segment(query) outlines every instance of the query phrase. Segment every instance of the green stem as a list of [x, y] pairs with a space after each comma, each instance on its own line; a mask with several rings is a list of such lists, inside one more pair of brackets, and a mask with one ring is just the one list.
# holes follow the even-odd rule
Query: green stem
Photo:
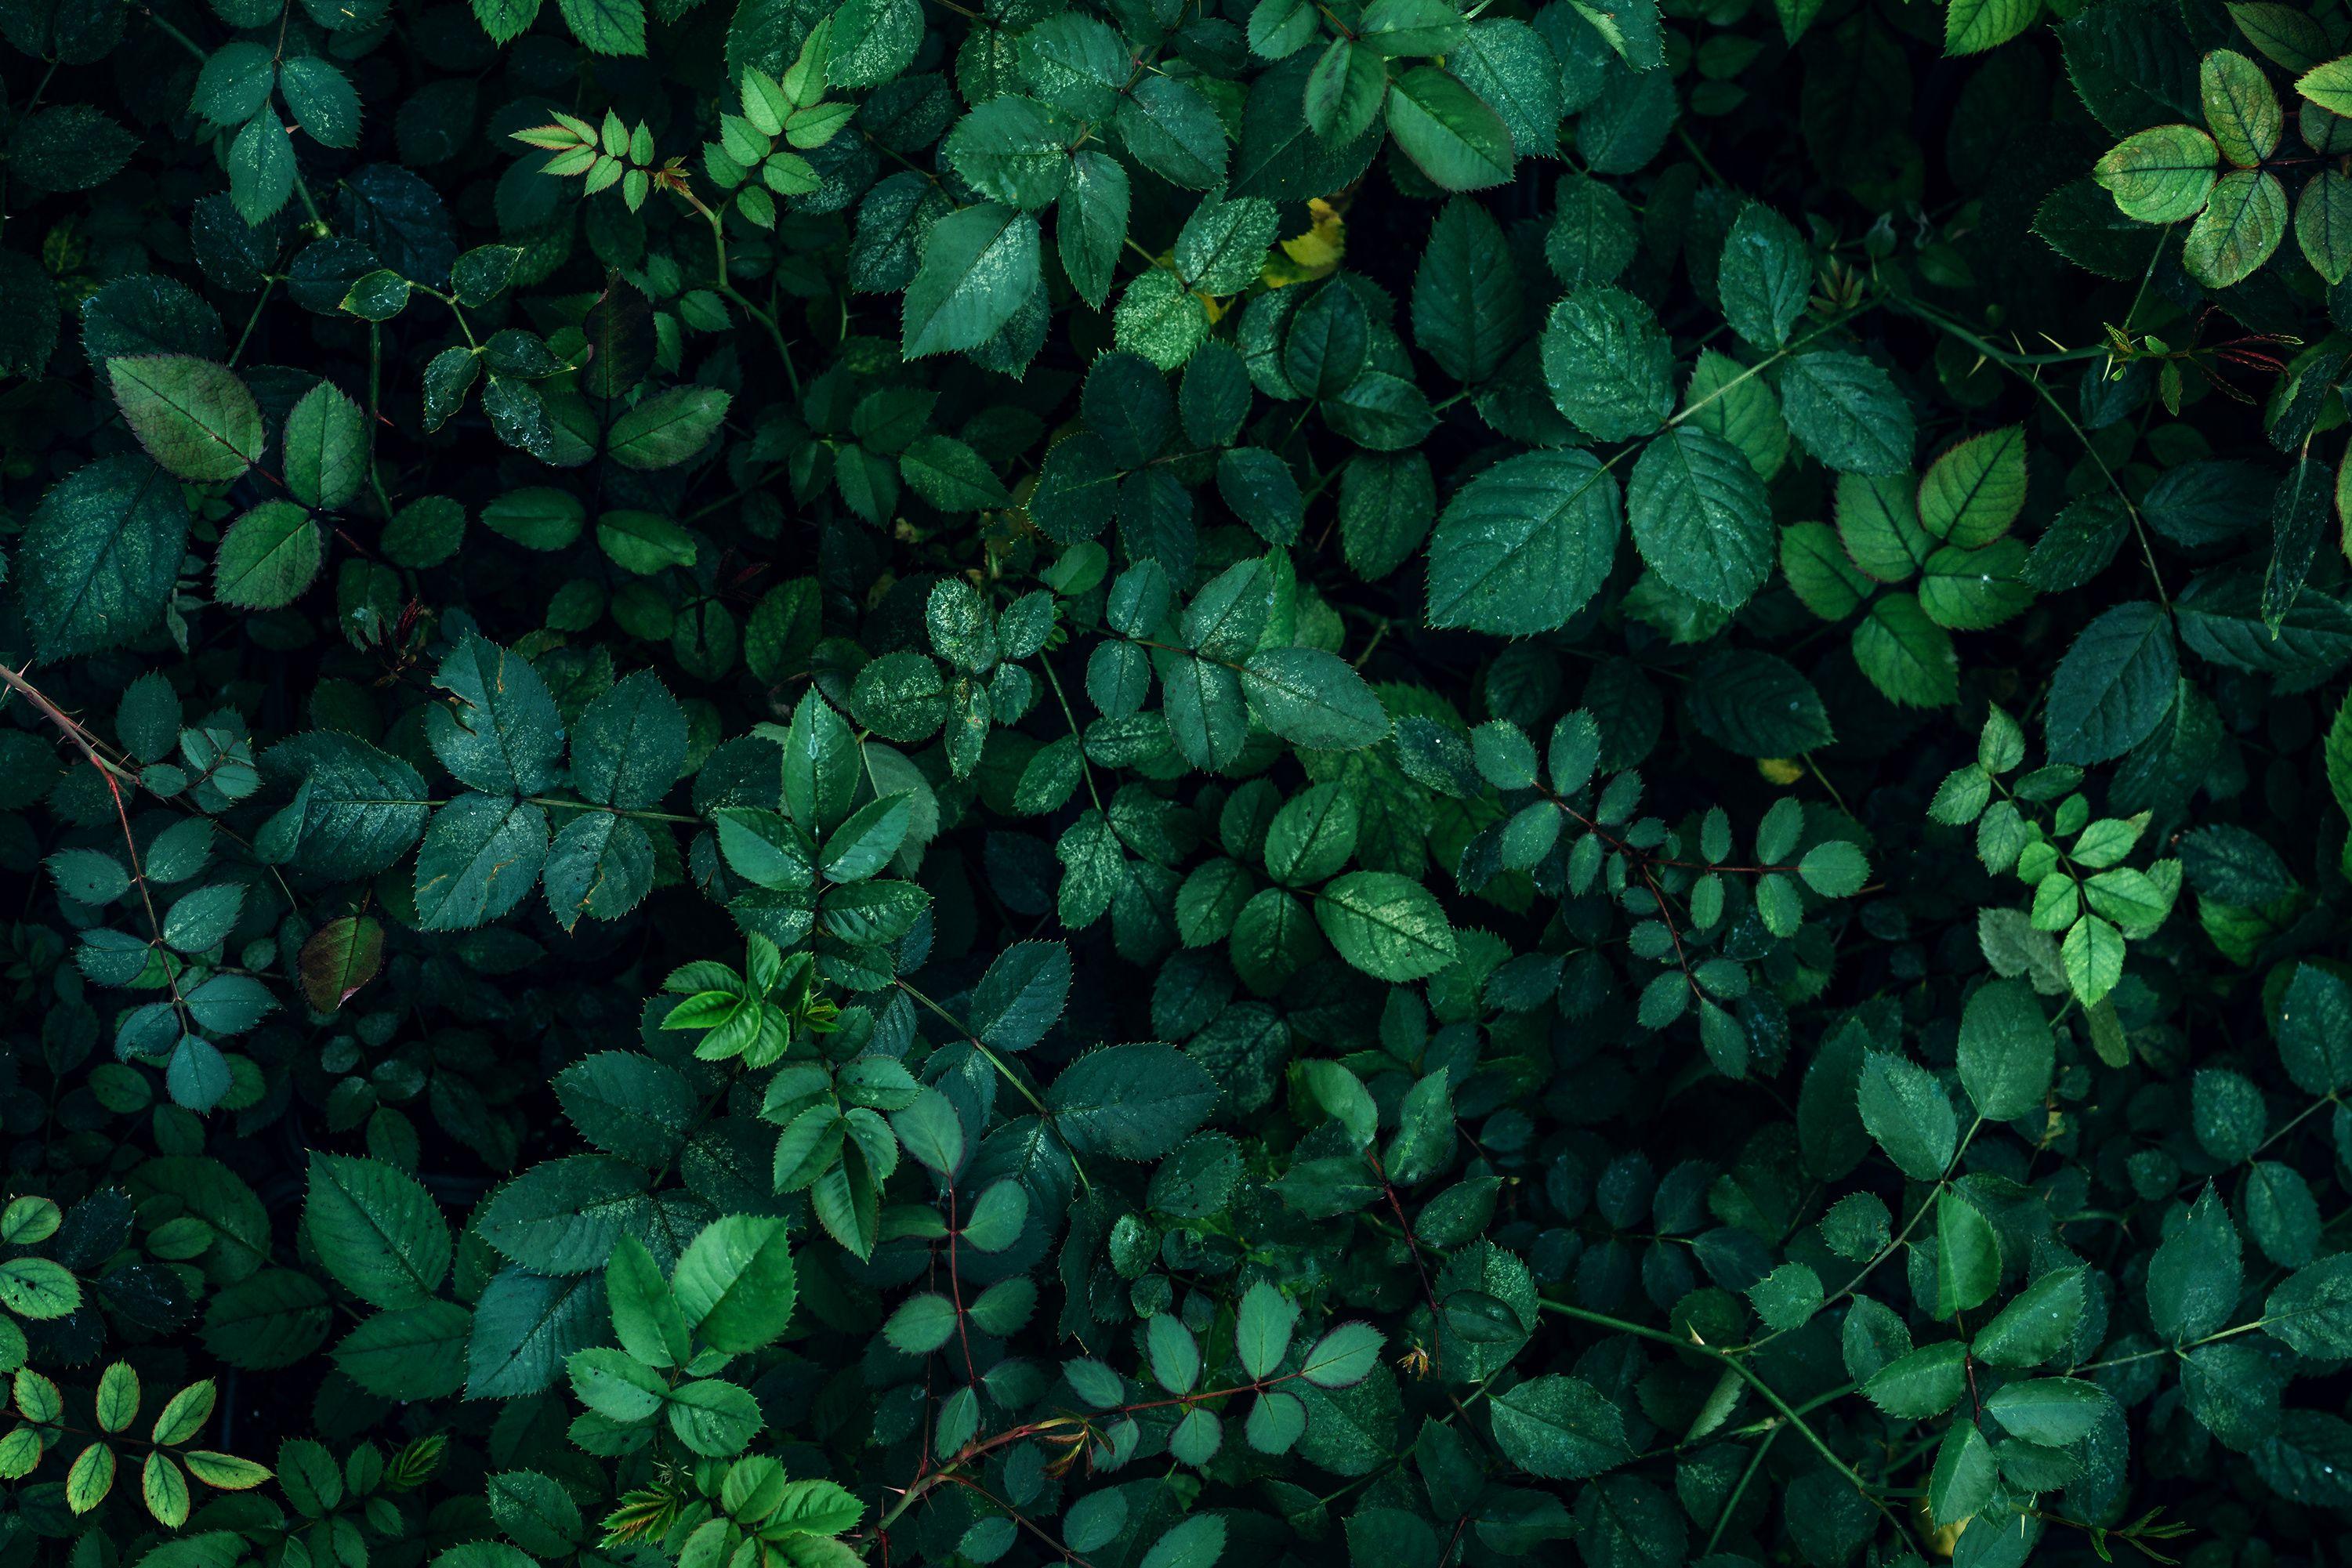
[[158, 30], [178, 44], [200, 63], [208, 60], [209, 53], [174, 26], [152, 10], [142, 7], [142, 13]]
[[2166, 1354], [2180, 1354], [2196, 1348], [2267, 1328], [2273, 1320], [2266, 1316], [2238, 1326], [2220, 1331], [2183, 1344], [2160, 1346], [2150, 1350], [2103, 1360], [2074, 1368], [2076, 1374], [2127, 1364]]
[[1041, 659], [1038, 664], [1064, 714], [1073, 738], [1078, 741], [1082, 773], [1089, 796], [1098, 812], [1103, 810], [1103, 805], [1085, 754], [1080, 730], [1072, 707], [1051, 665], [1050, 660]]
[[1784, 1427], [1777, 1422], [1763, 1437], [1763, 1440], [1757, 1445], [1734, 1488], [1721, 1504], [1717, 1518], [1710, 1531], [1701, 1555], [1712, 1554], [1738, 1502], [1761, 1465], [1775, 1440]]
[[1843, 325], [1861, 311], [1857, 308], [1844, 312], [1823, 323], [1807, 335], [1775, 350], [1753, 365], [1744, 367], [1736, 374], [1666, 420], [1664, 428], [1671, 429], [1689, 419], [1746, 381], [1759, 375], [1774, 364], [1792, 355]]
[[735, 288], [730, 273], [722, 213], [707, 204], [681, 181], [670, 187], [707, 221], [711, 230], [714, 248], [714, 283], [716, 289], [762, 327], [781, 358], [795, 403], [801, 398], [801, 387], [795, 364], [775, 317]]
[[624, 818], [698, 827], [703, 825], [703, 820], [698, 817], [645, 810], [623, 809], [602, 804], [546, 796], [527, 797], [527, 802], [545, 808], [554, 808], [583, 811], [600, 811]]
[[2077, 361], [2103, 356], [2109, 352], [2104, 346], [2049, 355], [2020, 355], [2002, 350], [1933, 308], [1897, 296], [1885, 300], [1888, 307], [1933, 327], [1979, 352], [2022, 380], [2067, 428], [2090, 458], [2125, 509], [2160, 603], [2168, 614], [2172, 606], [2139, 509], [2105, 458], [2073, 415], [2032, 371], [2044, 364]]
[[[1907, 1219], [1904, 1227], [1841, 1288], [1824, 1301], [1823, 1307], [1832, 1306], [1852, 1295], [1882, 1264], [1897, 1252], [1940, 1197], [1978, 1131], [1984, 1125], [1982, 1117], [1973, 1119], [1942, 1175]], [[1741, 1347], [1749, 1354], [1778, 1338], [1782, 1331], [1777, 1331]]]
[[381, 480], [377, 455], [377, 432], [381, 423], [380, 402], [382, 356], [380, 322], [370, 322], [369, 404], [368, 413], [368, 475], [371, 486], [386, 521], [393, 517], [394, 511]]
[[264, 286], [227, 361], [228, 367], [233, 369], [241, 357], [278, 279], [277, 275], [273, 274], [265, 277]]
[[1614, 1332], [1631, 1334], [1713, 1359], [1733, 1371], [1773, 1407], [1790, 1426], [1799, 1432], [1833, 1469], [1873, 1503], [1907, 1541], [1900, 1520], [1857, 1474], [1776, 1390], [1738, 1360], [1725, 1351], [1657, 1329], [1545, 1298], [1538, 1298], [1538, 1307]]
[[[1024, 1080], [1014, 1073], [1007, 1064], [973, 1034], [964, 1023], [923, 992], [901, 977], [894, 982], [899, 989], [948, 1024], [1026, 1099], [1033, 1108], [1050, 1124], [1052, 1113]], [[1083, 1166], [1073, 1151], [1070, 1156], [1082, 1188], [1090, 1189], [1090, 1184]]]
[[329, 236], [332, 231], [331, 226], [321, 215], [304, 180], [298, 173], [295, 180], [295, 190], [309, 215], [314, 236], [322, 238]]

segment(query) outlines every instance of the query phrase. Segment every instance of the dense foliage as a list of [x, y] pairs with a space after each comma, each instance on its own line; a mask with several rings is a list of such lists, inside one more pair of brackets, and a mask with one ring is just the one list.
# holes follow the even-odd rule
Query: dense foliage
[[849, 1564], [1792, 1564], [2326, 1561], [2352, 1500], [2352, 972], [2346, 939], [2352, 567], [2336, 545], [2352, 353], [2352, 12], [2245, 0], [0, 0], [1, 859], [11, 874], [0, 1099], [0, 1568], [845, 1568]]

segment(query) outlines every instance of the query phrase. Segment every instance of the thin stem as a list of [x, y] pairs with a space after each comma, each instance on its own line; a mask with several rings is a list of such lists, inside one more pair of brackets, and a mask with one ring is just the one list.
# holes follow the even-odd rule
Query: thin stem
[[197, 44], [185, 34], [151, 9], [142, 6], [141, 11], [156, 28], [179, 45], [201, 63], [209, 59], [209, 52]]
[[[1028, 1084], [964, 1024], [929, 997], [902, 978], [894, 981], [899, 989], [948, 1024], [1023, 1095], [1048, 1126], [1052, 1125], [1052, 1113]], [[1091, 1190], [1091, 1184], [1082, 1163], [1065, 1143], [1064, 1149], [1069, 1156], [1082, 1189]]]
[[278, 275], [272, 274], [265, 277], [264, 286], [226, 362], [229, 368], [234, 369], [240, 359], [273, 292], [278, 279]]
[[[1912, 1213], [1901, 1230], [1864, 1264], [1845, 1284], [1823, 1301], [1823, 1309], [1832, 1306], [1853, 1294], [1875, 1270], [1898, 1251], [1944, 1193], [1974, 1136], [1983, 1125], [1983, 1117], [1975, 1117], [1960, 1140], [1943, 1174]], [[1740, 1348], [1749, 1354], [1778, 1338], [1782, 1331], [1775, 1331]]]
[[380, 322], [370, 322], [369, 402], [368, 414], [368, 476], [371, 487], [385, 519], [391, 519], [395, 512], [381, 480], [377, 452], [377, 433], [382, 422], [380, 404], [382, 369], [382, 327]]
[[2105, 458], [2073, 415], [2032, 371], [2043, 364], [2076, 361], [2107, 354], [2105, 346], [2049, 355], [2023, 355], [2002, 350], [1933, 308], [1906, 298], [1890, 296], [1885, 302], [1889, 307], [1933, 327], [1969, 347], [2025, 382], [2076, 439], [2125, 509], [2160, 603], [2168, 614], [2172, 605], [2139, 509]]
[[2167, 1354], [2179, 1355], [2201, 1346], [2267, 1328], [2277, 1319], [2266, 1316], [2246, 1323], [2221, 1331], [2179, 1345], [2168, 1345], [2087, 1364], [2074, 1369], [2077, 1374], [2131, 1364]]
[[1898, 1535], [1909, 1540], [1898, 1517], [1780, 1394], [1745, 1364], [1723, 1350], [1655, 1328], [1539, 1297], [1538, 1307], [1618, 1333], [1627, 1333], [1715, 1359], [1737, 1374], [1808, 1441], [1832, 1468], [1866, 1499], [1894, 1525]]
[[1091, 773], [1090, 766], [1086, 757], [1079, 727], [1071, 706], [1053, 669], [1050, 659], [1041, 659], [1038, 664], [1064, 714], [1073, 738], [1078, 740], [1082, 774], [1090, 799], [1098, 813], [1103, 810], [1103, 803]]
[[1666, 420], [1664, 428], [1672, 429], [1689, 419], [1714, 402], [1783, 359], [1787, 358], [1843, 325], [1861, 311], [1858, 307], [1823, 323], [1807, 335], [1776, 350], [1751, 366], [1742, 367], [1738, 372]]
[[533, 796], [526, 798], [529, 803], [542, 807], [583, 811], [602, 811], [617, 817], [684, 825], [701, 826], [704, 820], [692, 816], [646, 810], [626, 809], [551, 796]]

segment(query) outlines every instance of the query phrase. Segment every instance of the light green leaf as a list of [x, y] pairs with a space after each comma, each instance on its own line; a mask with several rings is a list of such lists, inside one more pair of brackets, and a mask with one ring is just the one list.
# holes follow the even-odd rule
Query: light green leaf
[[236, 520], [223, 537], [214, 562], [215, 599], [222, 603], [244, 609], [276, 611], [296, 601], [317, 575], [324, 554], [320, 529], [302, 507], [283, 500], [263, 502]]

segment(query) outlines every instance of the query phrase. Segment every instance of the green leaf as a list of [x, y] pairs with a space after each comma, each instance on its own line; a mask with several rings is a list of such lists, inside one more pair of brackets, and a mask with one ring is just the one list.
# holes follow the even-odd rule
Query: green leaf
[[641, 0], [559, 0], [559, 8], [572, 36], [590, 52], [610, 56], [643, 56], [646, 51], [646, 13]]
[[2118, 757], [2152, 734], [2177, 695], [2178, 668], [2169, 618], [2154, 602], [2139, 601], [2108, 608], [2082, 630], [2059, 664], [2053, 677], [2045, 716], [2045, 737], [2052, 761], [2092, 764]]
[[2015, 980], [1993, 980], [1971, 993], [1963, 1009], [1958, 1045], [1958, 1073], [1979, 1114], [1990, 1121], [2008, 1121], [2039, 1112], [2051, 1086], [2055, 1059], [2055, 1040], [2039, 1000], [2029, 987]]
[[2274, 152], [2283, 134], [2284, 118], [2274, 91], [2259, 66], [2236, 51], [2217, 48], [2204, 55], [2200, 67], [2200, 94], [2206, 122], [2222, 156], [2242, 169], [2256, 166]]
[[1398, 146], [1435, 185], [1449, 191], [1473, 191], [1504, 183], [1511, 178], [1516, 157], [1511, 134], [1500, 116], [1456, 77], [1433, 66], [1418, 66], [1393, 80], [1385, 100], [1386, 123]]
[[548, 1275], [586, 1274], [602, 1269], [617, 1240], [635, 1224], [641, 1226], [646, 1205], [644, 1174], [619, 1161], [595, 1155], [572, 1155], [535, 1165], [495, 1191], [473, 1222], [473, 1228], [499, 1252], [520, 1265]]
[[417, 856], [415, 886], [416, 908], [425, 930], [449, 931], [469, 929], [498, 919], [510, 912], [535, 885], [547, 856], [550, 840], [546, 813], [538, 805], [511, 798], [474, 791], [459, 797], [435, 811]]
[[1810, 1320], [1824, 1304], [1823, 1288], [1816, 1272], [1805, 1263], [1784, 1263], [1750, 1287], [1747, 1292], [1753, 1306], [1768, 1328], [1777, 1333], [1792, 1331]]
[[1495, 1441], [1510, 1462], [1529, 1474], [1554, 1480], [1582, 1480], [1603, 1472], [1632, 1458], [1621, 1410], [1581, 1378], [1550, 1374], [1524, 1382], [1490, 1401]]
[[1053, 204], [1062, 192], [1070, 165], [1068, 143], [1076, 138], [1076, 126], [1059, 112], [1033, 99], [1011, 93], [982, 103], [958, 122], [941, 149], [956, 172], [985, 199], [1003, 203], [1023, 212], [1034, 212]]
[[366, 321], [380, 323], [395, 318], [406, 308], [414, 289], [411, 281], [394, 270], [380, 268], [363, 275], [353, 282], [341, 298], [341, 308]]
[[435, 678], [435, 686], [450, 694], [450, 700], [428, 709], [425, 727], [434, 753], [458, 780], [483, 790], [534, 794], [554, 783], [564, 738], [561, 715], [545, 683], [527, 661], [475, 635], [467, 637], [445, 658]]
[[1903, 1173], [1916, 1180], [1931, 1181], [1939, 1178], [1950, 1165], [1958, 1146], [1958, 1118], [1945, 1089], [1926, 1068], [1891, 1052], [1873, 1050], [1865, 1054], [1859, 1081], [1858, 1105], [1863, 1124]]
[[113, 1451], [102, 1442], [93, 1442], [83, 1448], [68, 1469], [62, 1496], [70, 1511], [76, 1514], [87, 1513], [100, 1506], [110, 1490], [118, 1469]]
[[933, 433], [918, 438], [898, 457], [901, 476], [920, 497], [940, 510], [958, 513], [973, 512], [1008, 505], [1011, 498], [995, 473], [971, 447], [951, 437]]
[[1778, 381], [1783, 413], [1793, 437], [1824, 465], [1837, 471], [1874, 476], [1899, 474], [1909, 467], [1916, 439], [1912, 410], [1884, 369], [1860, 355], [1834, 350], [1814, 350], [1786, 361]]
[[236, 40], [223, 45], [207, 57], [199, 72], [189, 108], [215, 125], [225, 128], [242, 124], [264, 110], [277, 83], [277, 63], [269, 47], [258, 42]]
[[1743, 208], [1725, 239], [1716, 283], [1727, 321], [1740, 337], [1759, 350], [1778, 350], [1785, 345], [1791, 329], [1803, 313], [1812, 287], [1813, 269], [1810, 250], [1793, 225], [1769, 207], [1753, 203]]
[[316, 56], [304, 56], [284, 60], [278, 70], [278, 89], [298, 124], [318, 142], [330, 148], [347, 149], [357, 145], [361, 123], [361, 100], [346, 77], [334, 65]]
[[1919, 600], [1911, 594], [1890, 594], [1874, 600], [1851, 636], [1854, 657], [1865, 676], [1891, 701], [1906, 706], [1937, 707], [1951, 705], [1958, 698], [1958, 658], [1948, 631], [1930, 618]]
[[1543, 329], [1541, 346], [1544, 377], [1555, 406], [1583, 432], [1601, 441], [1622, 441], [1657, 430], [1674, 406], [1671, 345], [1648, 307], [1624, 290], [1605, 287], [1578, 291], [1554, 306]]
[[1322, 1335], [1302, 1357], [1298, 1375], [1318, 1388], [1344, 1389], [1363, 1382], [1379, 1364], [1378, 1354], [1384, 1338], [1380, 1332], [1362, 1321], [1340, 1323]]
[[337, 881], [372, 876], [392, 866], [412, 849], [425, 830], [429, 802], [422, 778], [405, 762], [352, 737], [318, 729], [280, 743], [264, 757], [265, 769], [296, 788], [295, 800], [276, 821], [289, 834], [295, 865]]
[[1227, 1526], [1223, 1518], [1213, 1513], [1189, 1516], [1161, 1535], [1143, 1556], [1139, 1568], [1215, 1568], [1226, 1543]]
[[447, 1228], [429, 1193], [413, 1177], [378, 1160], [313, 1153], [310, 1162], [303, 1223], [311, 1245], [333, 1279], [364, 1301], [380, 1308], [411, 1308], [433, 1298], [448, 1271], [453, 1254]]
[[240, 476], [262, 455], [264, 434], [261, 415], [251, 393], [227, 367], [186, 355], [168, 354], [148, 356], [119, 355], [106, 361], [115, 398], [134, 434], [158, 464], [184, 479], [205, 483], [226, 483]]
[[903, 350], [908, 359], [952, 350], [977, 349], [995, 336], [1027, 301], [1038, 282], [1038, 231], [1034, 218], [1006, 206], [985, 202], [940, 218], [924, 239], [920, 268], [905, 293]]
[[320, 528], [302, 507], [288, 501], [265, 501], [237, 519], [224, 535], [215, 559], [215, 598], [221, 603], [250, 610], [277, 610], [295, 601], [317, 576], [323, 558], [323, 542]]
[[53, 1259], [37, 1256], [20, 1256], [0, 1261], [0, 1305], [30, 1321], [52, 1320], [68, 1315], [81, 1304], [81, 1286], [72, 1274]]
[[2074, 1378], [2042, 1378], [2008, 1384], [1987, 1397], [1983, 1409], [2011, 1433], [2025, 1441], [2049, 1447], [2061, 1447], [2088, 1437], [2114, 1401], [2097, 1384]]
[[1646, 445], [1636, 461], [1626, 496], [1631, 533], [1643, 559], [1669, 585], [1701, 602], [1728, 610], [1743, 605], [1765, 582], [1772, 565], [1774, 539], [1769, 502], [1762, 482], [1739, 451], [1717, 436], [1685, 423]]
[[247, 225], [259, 226], [274, 217], [290, 199], [299, 172], [291, 141], [283, 123], [266, 106], [250, 120], [231, 143], [227, 158], [230, 201]]
[[541, 0], [471, 0], [471, 7], [478, 21], [494, 42], [503, 46], [529, 29], [540, 10]]
[[2271, 1291], [2261, 1318], [2265, 1331], [2284, 1342], [2297, 1354], [2321, 1360], [2336, 1360], [2352, 1354], [2352, 1254], [2336, 1254], [2300, 1269]]
[[701, 453], [724, 419], [732, 399], [730, 393], [715, 387], [677, 387], [646, 399], [616, 420], [608, 434], [607, 450], [614, 459], [630, 469], [653, 470], [674, 466]]
[[2058, 1269], [2032, 1282], [1973, 1335], [1972, 1354], [1989, 1364], [2009, 1368], [2029, 1367], [2059, 1357], [2072, 1343], [2084, 1317], [2087, 1297], [2084, 1270], [2078, 1267]]
[[540, 874], [550, 911], [565, 931], [574, 930], [581, 916], [608, 921], [620, 919], [643, 902], [653, 888], [656, 856], [644, 829], [634, 821], [606, 813], [592, 813], [572, 819], [555, 833]]
[[[1098, 311], [1108, 299], [1127, 235], [1131, 198], [1129, 178], [1118, 161], [1100, 152], [1082, 149], [1074, 155], [1065, 188], [1056, 206], [1055, 242], [1062, 267], [1081, 297]], [[958, 324], [967, 316], [976, 321], [996, 307], [982, 287], [964, 289], [962, 301], [956, 306]], [[944, 312], [950, 302], [943, 278], [934, 313]], [[1021, 305], [1016, 299], [1010, 308], [1016, 312]]]
[[176, 581], [191, 518], [178, 486], [158, 467], [137, 455], [110, 456], [79, 469], [47, 492], [26, 528], [9, 564], [36, 655], [43, 663], [121, 646], [145, 633], [163, 615]]
[[[1945, 17], [1945, 55], [1954, 56], [1976, 53], [1998, 47], [2021, 34], [2039, 17], [2042, 0], [1950, 0]], [[1938, 1520], [1948, 1517], [1939, 1511]]]
[[1244, 1294], [1238, 1306], [1234, 1332], [1235, 1349], [1247, 1374], [1254, 1379], [1265, 1379], [1279, 1365], [1289, 1345], [1299, 1316], [1299, 1308], [1273, 1285], [1261, 1281], [1252, 1285]]
[[1351, 145], [1370, 129], [1384, 103], [1389, 87], [1387, 70], [1378, 52], [1341, 37], [1328, 45], [1307, 74], [1302, 116], [1314, 135], [1328, 147]]
[[1937, 1289], [1933, 1314], [1941, 1321], [1975, 1309], [1995, 1295], [2000, 1281], [2000, 1262], [1996, 1236], [1990, 1222], [1970, 1202], [1952, 1187], [1945, 1187], [1937, 1203]]
[[2109, 994], [2121, 978], [2126, 948], [2123, 936], [2109, 921], [2096, 915], [2085, 915], [2074, 922], [2061, 948], [2067, 980], [2076, 998], [2087, 1004], [2094, 1004]]
[[1414, 338], [1451, 377], [1465, 382], [1483, 382], [1496, 373], [1523, 334], [1523, 291], [1500, 225], [1476, 202], [1456, 198], [1441, 210], [1416, 270], [1412, 302]]
[[2191, 224], [2184, 241], [2182, 262], [2191, 276], [2211, 288], [2226, 288], [2242, 281], [2269, 260], [2286, 233], [2290, 214], [2283, 184], [2270, 172], [2237, 171], [2223, 174], [2216, 183], [2205, 208]]
[[1031, 941], [1013, 944], [997, 956], [973, 990], [966, 1019], [975, 1037], [993, 1050], [1017, 1052], [1035, 1046], [1063, 1013], [1074, 974], [1067, 948], [1059, 943]]
[[1335, 654], [1317, 649], [1295, 647], [1265, 650], [1250, 656], [1241, 674], [1241, 688], [1254, 716], [1267, 728], [1299, 746], [1327, 750], [1360, 750], [1388, 737], [1389, 720], [1374, 693], [1352, 667]]
[[[653, 672], [639, 671], [622, 679], [583, 709], [572, 733], [570, 768], [572, 785], [583, 800], [625, 811], [648, 809], [660, 802], [685, 767], [690, 743], [687, 716]], [[522, 694], [536, 675], [516, 659], [517, 712], [512, 732], [529, 752], [544, 743], [538, 728], [549, 717]]]
[[1917, 513], [1919, 523], [1931, 537], [1960, 549], [1978, 549], [2004, 537], [2022, 508], [2027, 494], [2027, 467], [2022, 427], [2012, 425], [1959, 442], [1935, 459], [1920, 483]]
[[2204, 208], [2217, 180], [2218, 151], [2211, 138], [2198, 127], [2176, 124], [2154, 127], [2131, 135], [2105, 154], [2094, 167], [2094, 177], [2114, 198], [2117, 210], [2143, 223], [2173, 224], [2193, 216]]
[[1338, 877], [1317, 893], [1314, 907], [1318, 922], [1343, 959], [1370, 976], [1394, 983], [1426, 977], [1450, 965], [1456, 957], [1455, 936], [1436, 899], [1419, 883], [1391, 872], [1361, 871]]
[[1946, 1529], [1967, 1521], [1991, 1502], [1998, 1490], [1999, 1469], [1995, 1454], [1973, 1419], [1951, 1422], [1938, 1446], [1937, 1455], [1929, 1478], [1927, 1499], [1929, 1520]]
[[1925, 1346], [1896, 1358], [1863, 1382], [1862, 1393], [1885, 1413], [1900, 1420], [1927, 1420], [1950, 1408], [1963, 1396], [1966, 1387], [1965, 1341], [1949, 1340]]
[[2296, 965], [2276, 1005], [2272, 1029], [2281, 1059], [2292, 1082], [2314, 1096], [2332, 1094], [2352, 1084], [2352, 987], [2332, 970], [2306, 962]]
[[357, 494], [367, 470], [368, 447], [362, 413], [356, 404], [331, 383], [322, 382], [301, 397], [287, 415], [285, 427], [286, 484], [292, 496], [305, 506], [332, 509], [342, 507]]
[[1844, 840], [1831, 840], [1816, 844], [1805, 851], [1799, 863], [1799, 873], [1807, 886], [1826, 898], [1849, 898], [1858, 894], [1869, 880], [1870, 864], [1861, 847]]
[[685, 528], [656, 513], [634, 509], [607, 510], [599, 516], [595, 531], [598, 545], [611, 559], [630, 572], [649, 576], [674, 566], [692, 567], [698, 554], [693, 538]]
[[1608, 579], [1621, 533], [1621, 504], [1616, 482], [1587, 451], [1569, 450], [1517, 455], [1479, 474], [1447, 503], [1429, 546], [1427, 620], [1432, 627], [1455, 627], [1508, 635], [1558, 630], [1580, 610]]
[[1071, 1151], [1081, 1156], [1097, 1153], [1125, 1160], [1154, 1160], [1162, 1157], [1206, 1118], [1220, 1092], [1207, 1072], [1190, 1058], [1163, 1043], [1112, 1045], [1087, 1053], [1063, 1070], [1047, 1089], [1045, 1102], [1053, 1124]]
[[1212, 106], [1196, 88], [1168, 74], [1146, 73], [1131, 82], [1112, 121], [1121, 142], [1131, 156], [1150, 171], [1182, 189], [1207, 192], [1225, 179], [1228, 141]]
[[1701, 665], [1686, 695], [1685, 705], [1694, 724], [1710, 740], [1740, 756], [1760, 758], [1794, 757], [1832, 745], [1835, 738], [1822, 695], [1800, 672], [1779, 657], [1743, 650], [1717, 654]]
[[2303, 97], [2320, 108], [2339, 115], [2352, 116], [2352, 54], [2314, 67], [2305, 72], [2296, 81], [2296, 90]]
[[2352, 273], [2352, 177], [2331, 168], [2324, 170], [2305, 183], [2297, 199], [2294, 216], [2296, 238], [2307, 263], [2332, 287]]
[[2207, 1336], [2222, 1327], [2235, 1309], [2242, 1282], [2242, 1265], [2237, 1231], [2219, 1194], [2209, 1185], [2155, 1252], [2149, 1263], [2146, 1289], [2150, 1322], [2159, 1335], [2176, 1344]]
[[718, 1219], [699, 1232], [679, 1258], [670, 1287], [688, 1322], [703, 1343], [728, 1354], [747, 1354], [775, 1341], [788, 1328], [795, 1300], [795, 1273], [782, 1219], [734, 1214]]

